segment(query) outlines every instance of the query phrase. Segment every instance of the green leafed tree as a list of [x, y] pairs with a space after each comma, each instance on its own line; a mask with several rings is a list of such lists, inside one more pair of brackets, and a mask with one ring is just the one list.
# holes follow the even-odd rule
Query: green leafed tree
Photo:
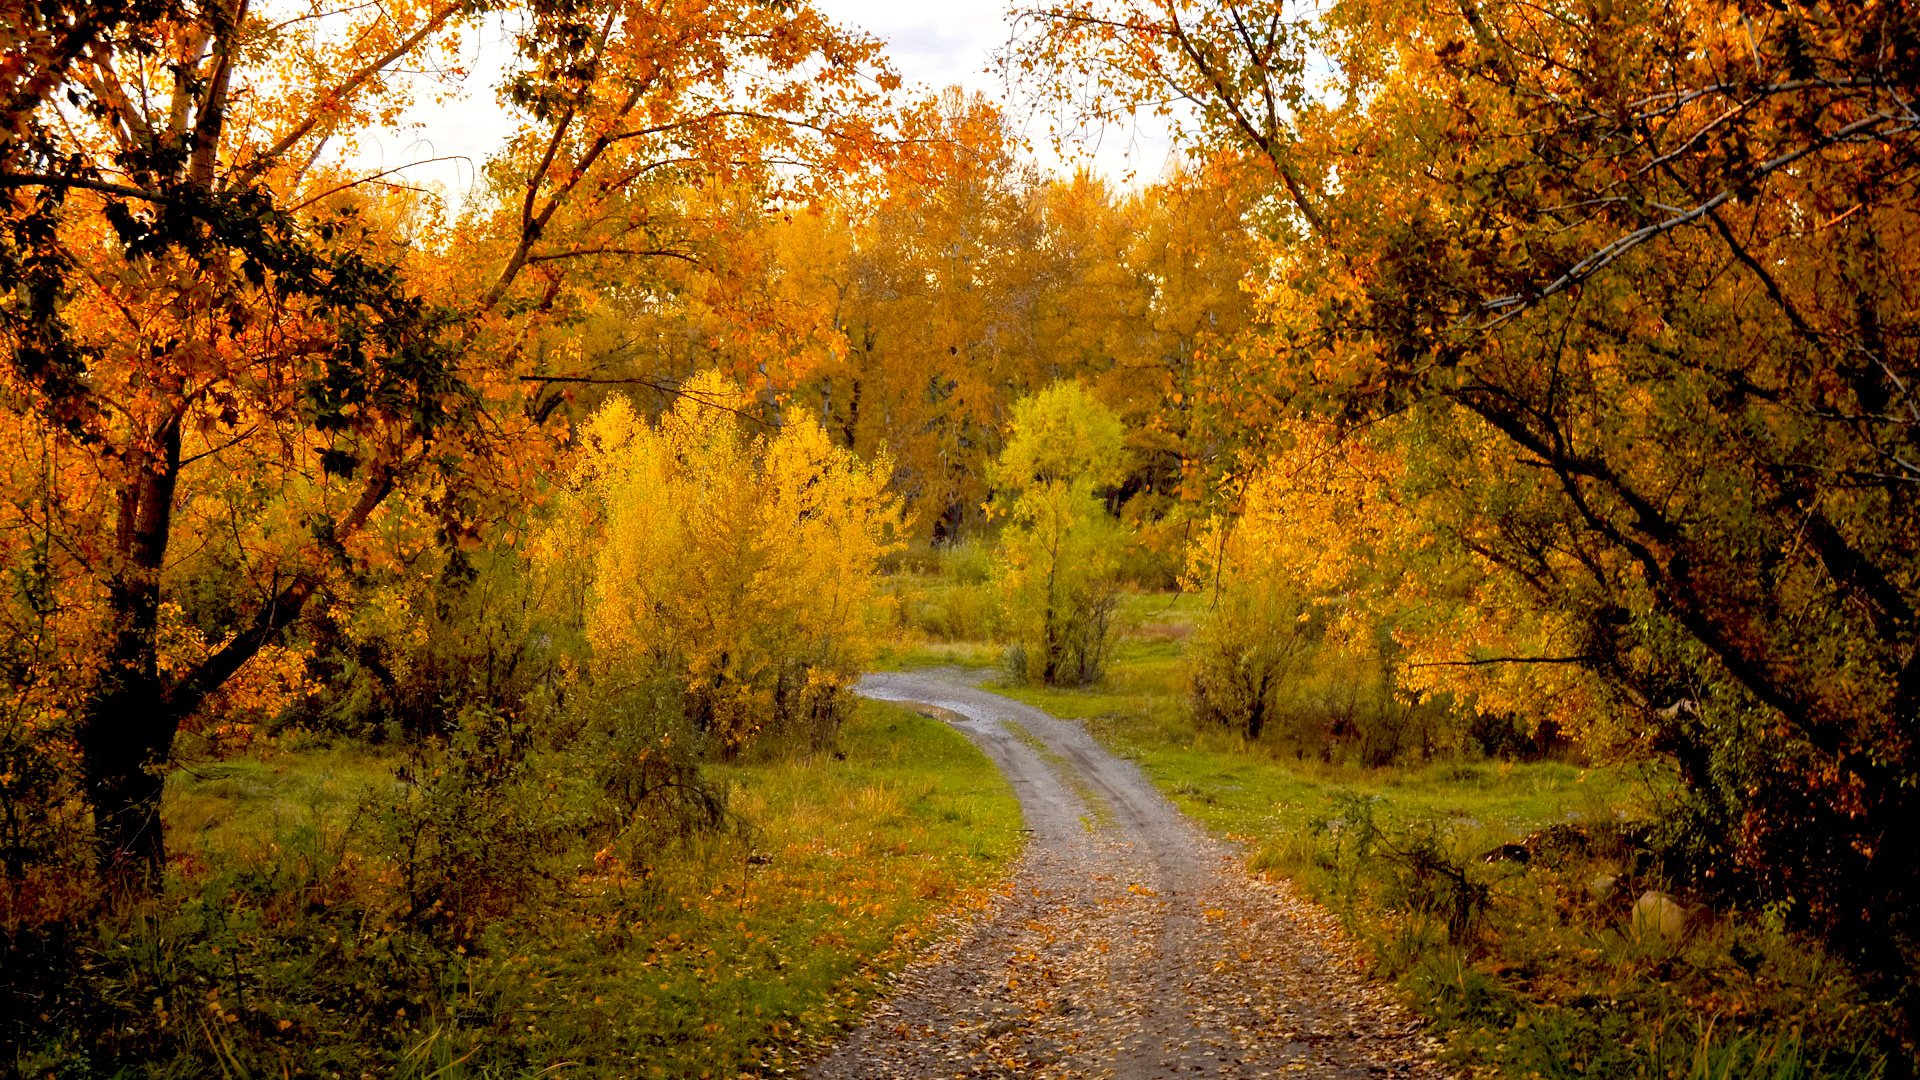
[[1010, 657], [1016, 675], [1048, 684], [1085, 684], [1099, 679], [1109, 653], [1118, 594], [1118, 560], [1127, 536], [1103, 498], [1125, 475], [1124, 432], [1116, 415], [1077, 382], [1058, 382], [1014, 403], [1006, 446], [987, 474], [1007, 523], [1001, 537], [999, 575], [1013, 640]]

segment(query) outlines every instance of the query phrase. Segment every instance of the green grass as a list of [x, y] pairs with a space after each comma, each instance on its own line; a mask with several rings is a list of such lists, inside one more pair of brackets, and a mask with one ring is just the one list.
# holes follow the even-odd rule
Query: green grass
[[98, 924], [61, 959], [68, 967], [43, 999], [65, 1001], [0, 1070], [27, 1075], [213, 1076], [290, 1074], [405, 1077], [761, 1075], [793, 1066], [857, 1020], [889, 976], [929, 942], [947, 915], [984, 902], [1019, 846], [1019, 809], [1004, 778], [965, 738], [945, 725], [894, 706], [863, 701], [840, 733], [837, 753], [712, 767], [740, 826], [639, 853], [647, 865], [628, 865], [608, 850], [555, 850], [522, 901], [458, 942], [412, 924], [395, 909], [393, 869], [364, 829], [364, 795], [393, 783], [393, 760], [371, 750], [313, 746], [203, 766], [175, 775], [165, 808], [179, 858], [167, 898]]
[[[1304, 837], [1340, 796], [1355, 795], [1373, 799], [1402, 816], [1442, 819], [1492, 846], [1552, 824], [1643, 813], [1658, 784], [1657, 775], [1626, 768], [1586, 768], [1564, 762], [1436, 761], [1376, 770], [1299, 758], [1272, 744], [1248, 741], [1226, 732], [1197, 731], [1186, 713], [1182, 634], [1143, 636], [1136, 630], [1120, 642], [1106, 679], [1091, 688], [1064, 688], [998, 683], [995, 690], [1060, 716], [1082, 720], [1095, 736], [1136, 762], [1181, 808], [1215, 832], [1245, 845], [1254, 868], [1285, 870]], [[1200, 599], [1183, 595], [1171, 607], [1164, 597], [1132, 595], [1128, 605], [1193, 617]]]
[[895, 671], [919, 668], [954, 666], [972, 668], [990, 668], [998, 665], [1002, 660], [1003, 650], [989, 643], [964, 641], [931, 641], [900, 638], [882, 645], [871, 666], [874, 670]]
[[271, 751], [202, 764], [187, 764], [169, 780], [164, 816], [174, 854], [190, 853], [206, 865], [244, 863], [270, 857], [273, 846], [289, 834], [303, 830], [341, 830], [348, 825], [370, 789], [392, 782], [393, 759], [375, 749], [357, 745], [318, 743], [284, 753]]
[[655, 923], [640, 969], [618, 972], [607, 993], [631, 977], [640, 996], [629, 1004], [653, 1013], [649, 1042], [665, 1041], [631, 1062], [650, 1076], [696, 1076], [781, 1067], [854, 1022], [891, 973], [924, 944], [944, 911], [984, 899], [983, 887], [999, 879], [1018, 845], [1019, 813], [1005, 780], [965, 738], [943, 724], [894, 706], [866, 702], [840, 739], [845, 760], [790, 761], [729, 768], [735, 806], [754, 826], [753, 850], [769, 861], [703, 865], [681, 877], [691, 890], [674, 890], [675, 916]]
[[[792, 1066], [830, 1037], [854, 1023], [890, 974], [927, 942], [942, 913], [981, 901], [1017, 847], [1019, 813], [1004, 779], [962, 736], [940, 723], [896, 707], [866, 702], [841, 734], [842, 761], [823, 757], [730, 766], [718, 770], [732, 789], [732, 807], [752, 824], [747, 837], [699, 840], [637, 881], [613, 867], [582, 875], [579, 889], [587, 897], [576, 919], [552, 923], [470, 969], [469, 979], [495, 1016], [540, 1018], [517, 1035], [529, 1063], [568, 1061], [591, 1074], [669, 1077], [759, 1073]], [[645, 897], [635, 921], [634, 893]]]

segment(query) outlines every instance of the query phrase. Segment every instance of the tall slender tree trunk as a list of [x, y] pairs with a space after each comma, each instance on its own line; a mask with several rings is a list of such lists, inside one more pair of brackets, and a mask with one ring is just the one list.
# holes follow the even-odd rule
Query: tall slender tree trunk
[[117, 508], [115, 567], [108, 598], [111, 645], [89, 695], [76, 733], [87, 797], [93, 810], [96, 857], [104, 877], [145, 890], [157, 886], [166, 851], [159, 818], [165, 766], [180, 719], [168, 703], [158, 669], [157, 625], [160, 602], [160, 577], [168, 545], [180, 459], [180, 417], [176, 415], [164, 422], [147, 451], [128, 455]]
[[851, 381], [846, 418], [843, 427], [846, 447], [850, 450], [858, 450], [857, 439], [862, 390], [862, 380], [856, 376]]

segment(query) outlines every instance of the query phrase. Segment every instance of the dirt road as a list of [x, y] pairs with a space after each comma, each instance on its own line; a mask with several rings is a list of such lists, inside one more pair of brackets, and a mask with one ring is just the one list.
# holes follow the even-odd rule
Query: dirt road
[[821, 1080], [870, 1077], [1158, 1077], [1171, 1076], [1438, 1077], [1415, 1022], [1358, 973], [1329, 916], [1285, 887], [1249, 877], [1236, 854], [1203, 834], [1130, 764], [1103, 750], [1080, 726], [979, 688], [960, 670], [932, 670], [867, 676], [857, 690], [866, 697], [924, 705], [973, 739], [1008, 776], [1022, 806], [1030, 842], [1000, 903], [904, 973], [893, 996], [810, 1072]]

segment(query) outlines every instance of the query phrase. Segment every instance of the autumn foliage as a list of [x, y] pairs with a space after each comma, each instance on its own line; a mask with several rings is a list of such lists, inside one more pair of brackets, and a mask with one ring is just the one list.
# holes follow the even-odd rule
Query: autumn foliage
[[[314, 911], [339, 903], [419, 949], [464, 950], [551, 874], [543, 857], [584, 846], [597, 872], [644, 882], [646, 852], [727, 826], [726, 769], [832, 749], [857, 679], [906, 616], [911, 567], [976, 556], [965, 633], [994, 636], [1016, 678], [1062, 687], [1101, 682], [1130, 589], [1184, 589], [1205, 609], [1183, 651], [1186, 706], [1208, 737], [1366, 768], [1471, 753], [1550, 755], [1671, 775], [1642, 853], [1672, 886], [1821, 940], [1920, 1023], [1920, 501], [1920, 15], [1889, 1], [1393, 0], [1059, 0], [1018, 10], [1002, 69], [1028, 104], [1091, 123], [1161, 112], [1189, 154], [1159, 178], [1046, 175], [1023, 155], [1024, 119], [959, 88], [910, 99], [876, 41], [799, 0], [343, 0], [290, 6], [241, 0], [0, 0], [0, 871], [6, 944], [60, 986], [64, 934], [150, 903], [203, 869], [166, 844], [161, 807], [180, 765], [321, 738], [392, 758], [359, 848], [300, 880]], [[505, 37], [498, 105], [514, 122], [462, 205], [360, 155], [361, 143], [458, 79], [472, 43]]]
[[1099, 679], [1111, 647], [1118, 580], [1118, 551], [1125, 542], [1123, 528], [1109, 513], [1101, 497], [1121, 476], [1121, 428], [1114, 414], [1077, 383], [1060, 382], [1015, 402], [1007, 444], [987, 475], [998, 492], [999, 512], [1007, 518], [998, 554], [998, 583], [1003, 595], [1011, 639], [1010, 666], [1016, 676], [1048, 684], [1081, 685]]
[[812, 744], [829, 743], [850, 702], [850, 687], [869, 659], [879, 560], [895, 547], [903, 525], [898, 498], [888, 491], [889, 461], [860, 462], [807, 415], [791, 418], [777, 430], [747, 433], [748, 395], [712, 372], [684, 383], [678, 402], [655, 423], [638, 414], [624, 398], [610, 399], [588, 422], [573, 479], [575, 494], [539, 541], [546, 574], [579, 577], [570, 590], [584, 594], [584, 623], [596, 676], [621, 682], [665, 672], [683, 687], [690, 726], [729, 754], [760, 738], [785, 737]]
[[[293, 17], [257, 4], [155, 2], [8, 6], [6, 88], [0, 119], [0, 192], [5, 219], [0, 327], [8, 349], [1, 437], [9, 451], [8, 549], [32, 599], [6, 608], [15, 633], [17, 728], [73, 741], [103, 871], [152, 883], [166, 860], [158, 805], [176, 733], [331, 593], [358, 573], [391, 571], [440, 546], [472, 545], [553, 451], [559, 399], [538, 397], [544, 340], [614, 274], [648, 281], [650, 264], [684, 258], [722, 231], [681, 210], [691, 188], [718, 180], [795, 198], [822, 175], [859, 171], [881, 134], [884, 72], [873, 40], [838, 29], [812, 9], [743, 4], [404, 3], [319, 5]], [[440, 66], [488, 17], [504, 20], [513, 50], [500, 101], [520, 122], [456, 240], [437, 201], [336, 149], [397, 118]], [[171, 602], [208, 644], [190, 663], [162, 655], [162, 614]]]

